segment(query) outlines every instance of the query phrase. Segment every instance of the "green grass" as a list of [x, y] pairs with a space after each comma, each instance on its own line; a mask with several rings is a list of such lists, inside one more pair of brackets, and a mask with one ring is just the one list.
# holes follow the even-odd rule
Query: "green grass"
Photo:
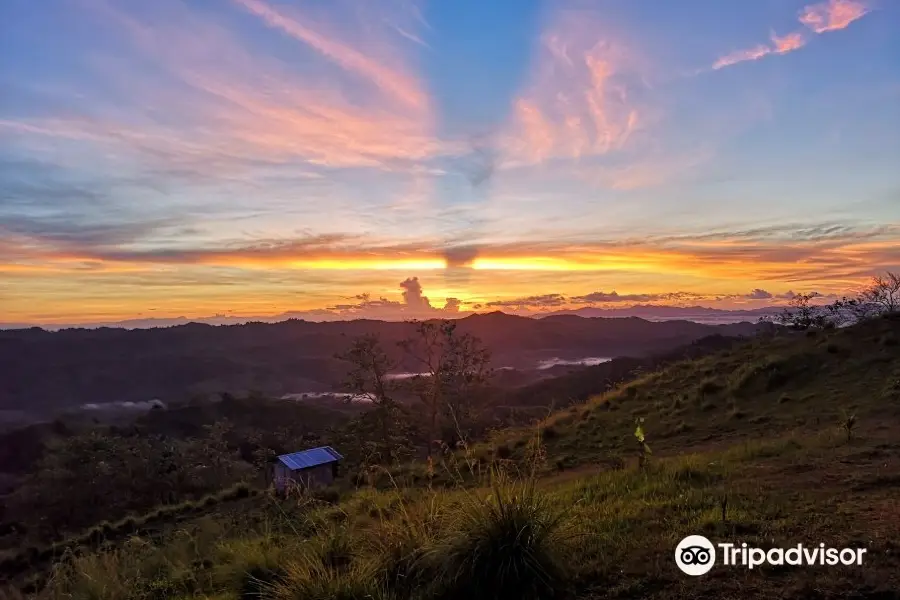
[[[811, 337], [801, 334], [754, 340], [729, 351], [671, 365], [662, 371], [647, 374], [621, 388], [593, 395], [587, 403], [550, 415], [540, 426], [554, 435], [544, 437], [551, 460], [565, 455], [572, 464], [593, 464], [633, 458], [634, 446], [631, 439], [634, 417], [644, 417], [649, 446], [672, 454], [748, 438], [768, 437], [801, 428], [810, 429], [838, 426], [850, 403], [860, 418], [900, 418], [900, 403], [885, 401], [900, 398], [900, 353], [880, 341], [900, 334], [900, 321], [895, 318], [883, 318], [844, 330], [822, 331]], [[531, 428], [500, 430], [490, 444], [509, 449], [509, 459], [522, 459], [520, 442], [534, 434]], [[828, 346], [840, 346], [840, 354], [829, 351]]]
[[[649, 468], [561, 475], [534, 481], [495, 474], [485, 487], [432, 491], [420, 489], [364, 490], [341, 507], [314, 505], [296, 520], [296, 531], [274, 531], [267, 525], [236, 531], [205, 519], [155, 545], [136, 537], [109, 551], [77, 556], [58, 570], [43, 598], [251, 597], [292, 598], [553, 598], [565, 593], [584, 598], [656, 593], [671, 597], [690, 597], [692, 592], [745, 582], [709, 579], [688, 588], [669, 557], [678, 540], [692, 532], [716, 539], [739, 538], [752, 543], [814, 541], [851, 543], [862, 530], [873, 539], [866, 544], [875, 561], [887, 559], [900, 524], [896, 519], [875, 529], [864, 521], [866, 507], [890, 500], [898, 474], [867, 473], [849, 465], [837, 474], [832, 469], [884, 444], [869, 427], [866, 446], [848, 444], [834, 431], [755, 442], [747, 441], [724, 450], [655, 460]], [[782, 487], [800, 471], [813, 482], [829, 471], [847, 480], [836, 487]], [[769, 574], [750, 582], [757, 593], [785, 582]], [[866, 575], [887, 578], [898, 562], [876, 563]], [[864, 498], [832, 497], [865, 484], [872, 486]], [[843, 580], [818, 582], [839, 589]], [[840, 573], [852, 581], [861, 574]], [[725, 519], [722, 514], [722, 499], [727, 499]]]
[[[675, 365], [556, 414], [532, 428], [496, 432], [493, 439], [444, 460], [433, 486], [425, 485], [420, 464], [385, 473], [381, 488], [362, 488], [338, 501], [280, 500], [263, 495], [213, 505], [205, 516], [188, 516], [148, 537], [129, 536], [106, 547], [68, 552], [34, 595], [48, 599], [246, 598], [432, 600], [498, 598], [756, 598], [896, 598], [900, 584], [900, 517], [895, 508], [900, 487], [900, 408], [894, 395], [900, 376], [900, 360], [892, 346], [874, 342], [898, 332], [898, 322], [884, 319], [851, 329], [755, 341], [725, 353]], [[730, 570], [716, 567], [707, 577], [687, 578], [675, 567], [672, 555], [677, 542], [688, 534], [702, 534], [714, 541], [733, 541], [770, 546], [820, 543], [868, 548], [866, 568]], [[646, 467], [638, 468], [634, 430], [636, 417], [643, 417], [646, 440], [653, 452]], [[858, 416], [851, 440], [841, 428], [841, 415]]]

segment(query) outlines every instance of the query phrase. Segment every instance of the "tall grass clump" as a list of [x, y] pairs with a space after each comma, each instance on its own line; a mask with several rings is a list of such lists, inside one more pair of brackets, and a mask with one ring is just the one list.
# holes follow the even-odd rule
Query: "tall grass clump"
[[373, 558], [377, 582], [399, 598], [409, 598], [414, 597], [433, 583], [435, 570], [429, 559], [433, 556], [432, 550], [443, 531], [442, 526], [447, 522], [446, 505], [446, 495], [432, 494], [429, 500], [416, 504], [401, 502], [399, 518], [388, 520], [383, 519], [369, 534], [367, 552]]
[[263, 592], [263, 597], [275, 600], [383, 600], [390, 597], [386, 591], [378, 585], [371, 566], [361, 562], [355, 562], [345, 568], [337, 569], [324, 563], [313, 553], [303, 553], [296, 559], [285, 566], [285, 575], [279, 581]]
[[315, 537], [302, 543], [293, 557], [282, 565], [278, 579], [260, 589], [262, 597], [280, 600], [367, 600], [386, 597], [375, 578], [375, 570], [370, 561], [364, 561], [358, 554], [358, 541], [344, 526], [337, 526], [319, 532]]
[[567, 513], [560, 511], [542, 494], [535, 489], [534, 479], [515, 480], [496, 472], [488, 494], [473, 493], [464, 495], [463, 500], [449, 514], [450, 529], [433, 550], [431, 557], [435, 570], [435, 598], [478, 600], [542, 600], [559, 597], [566, 587], [567, 580], [566, 563], [568, 543], [571, 537]]
[[230, 588], [238, 590], [239, 598], [255, 598], [264, 597], [271, 586], [284, 577], [285, 573], [283, 566], [291, 553], [286, 547], [267, 534], [256, 538], [230, 540], [222, 544], [218, 549], [219, 558], [216, 570], [217, 578]]

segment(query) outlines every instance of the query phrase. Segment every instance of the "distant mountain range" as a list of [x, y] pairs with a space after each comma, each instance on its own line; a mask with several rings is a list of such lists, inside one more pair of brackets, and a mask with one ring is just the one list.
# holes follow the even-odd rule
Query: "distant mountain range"
[[[371, 333], [379, 334], [386, 350], [398, 360], [397, 371], [413, 371], [418, 365], [404, 360], [396, 343], [414, 334], [413, 323], [366, 320], [319, 322], [291, 320], [281, 322], [217, 326], [196, 323], [148, 329], [98, 328], [67, 329], [53, 332], [37, 328], [0, 331], [0, 365], [4, 365], [0, 383], [0, 410], [46, 414], [83, 405], [115, 402], [178, 401], [194, 394], [257, 391], [273, 396], [338, 390], [346, 374], [347, 364], [333, 357], [348, 347], [354, 337]], [[710, 335], [753, 336], [765, 326], [755, 323], [703, 324], [685, 320], [652, 321], [640, 318], [587, 318], [571, 314], [552, 315], [537, 319], [496, 312], [472, 315], [458, 320], [459, 332], [475, 334], [491, 352], [494, 366], [532, 370], [548, 359], [567, 361], [596, 357], [640, 356], [681, 346]]]
[[678, 306], [652, 305], [635, 305], [630, 307], [614, 308], [604, 308], [588, 307], [577, 309], [556, 311], [540, 315], [541, 318], [562, 315], [575, 315], [588, 318], [597, 317], [638, 317], [653, 321], [657, 321], [678, 319], [710, 324], [723, 323], [733, 323], [745, 321], [756, 321], [761, 317], [779, 314], [785, 307], [769, 307], [753, 309], [721, 309], [699, 306], [684, 307]]
[[[734, 323], [744, 321], [756, 321], [759, 317], [779, 313], [784, 307], [769, 307], [743, 310], [721, 309], [698, 306], [686, 307], [648, 304], [613, 308], [586, 307], [577, 309], [533, 313], [529, 315], [516, 314], [536, 318], [563, 315], [575, 315], [585, 317], [640, 317], [652, 321], [680, 319], [704, 323]], [[218, 315], [207, 317], [189, 318], [184, 316], [167, 318], [140, 318], [109, 322], [38, 325], [26, 323], [0, 323], [0, 330], [33, 328], [38, 327], [50, 331], [78, 328], [91, 329], [105, 327], [131, 329], [140, 329], [177, 326], [195, 323], [214, 325], [236, 325], [250, 323], [275, 323], [296, 319], [312, 322], [330, 322], [350, 319], [336, 313], [331, 314], [326, 311], [315, 311], [315, 315], [302, 311], [265, 316], [240, 316]], [[446, 314], [442, 318], [464, 318], [484, 313], [461, 312], [454, 315]]]

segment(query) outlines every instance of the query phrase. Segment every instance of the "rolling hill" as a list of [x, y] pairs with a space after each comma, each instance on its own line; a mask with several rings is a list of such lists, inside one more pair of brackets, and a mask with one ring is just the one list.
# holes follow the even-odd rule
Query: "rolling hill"
[[[492, 598], [683, 599], [696, 597], [891, 600], [900, 598], [900, 516], [896, 502], [900, 473], [900, 318], [893, 314], [844, 329], [789, 332], [704, 349], [656, 366], [611, 390], [599, 376], [590, 387], [591, 368], [557, 379], [555, 386], [573, 385], [572, 396], [588, 393], [588, 399], [557, 412], [533, 426], [496, 431], [490, 439], [439, 459], [434, 479], [420, 462], [408, 464], [359, 488], [346, 481], [326, 497], [283, 501], [258, 493], [247, 497], [225, 490], [220, 496], [107, 526], [111, 536], [137, 532], [142, 536], [68, 558], [40, 597], [99, 597], [140, 597], [160, 589], [169, 597], [366, 598], [418, 600], [480, 595], [470, 585], [499, 590]], [[755, 570], [717, 565], [707, 576], [688, 578], [675, 567], [672, 549], [688, 534], [766, 549], [797, 545], [867, 549], [863, 566], [762, 566]], [[640, 418], [652, 453], [642, 468], [634, 432]], [[28, 566], [7, 558], [7, 566]]]
[[[346, 366], [333, 355], [345, 349], [354, 337], [371, 333], [380, 335], [386, 348], [397, 351], [395, 343], [414, 334], [411, 323], [357, 320], [321, 323], [292, 320], [283, 322], [222, 326], [194, 324], [154, 329], [73, 329], [51, 332], [36, 328], [0, 331], [0, 363], [4, 372], [0, 382], [0, 411], [27, 411], [35, 417], [89, 403], [140, 402], [156, 398], [169, 402], [198, 394], [257, 391], [270, 395], [332, 391], [343, 381]], [[538, 320], [499, 313], [472, 315], [457, 322], [460, 331], [478, 336], [492, 353], [494, 365], [533, 369], [539, 360], [550, 358], [608, 357], [645, 354], [674, 348], [712, 334], [753, 336], [762, 326], [747, 323], [713, 326], [684, 321], [651, 322], [636, 318], [614, 319], [589, 319], [573, 316], [557, 316]], [[398, 368], [403, 371], [416, 365], [401, 363]]]

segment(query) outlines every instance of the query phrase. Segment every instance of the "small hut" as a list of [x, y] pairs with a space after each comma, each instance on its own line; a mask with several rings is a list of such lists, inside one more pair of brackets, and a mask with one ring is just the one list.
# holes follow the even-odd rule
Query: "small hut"
[[297, 485], [307, 488], [323, 487], [332, 483], [338, 474], [338, 466], [343, 456], [329, 446], [325, 446], [278, 456], [274, 463], [273, 481], [277, 491], [284, 491], [293, 485]]

